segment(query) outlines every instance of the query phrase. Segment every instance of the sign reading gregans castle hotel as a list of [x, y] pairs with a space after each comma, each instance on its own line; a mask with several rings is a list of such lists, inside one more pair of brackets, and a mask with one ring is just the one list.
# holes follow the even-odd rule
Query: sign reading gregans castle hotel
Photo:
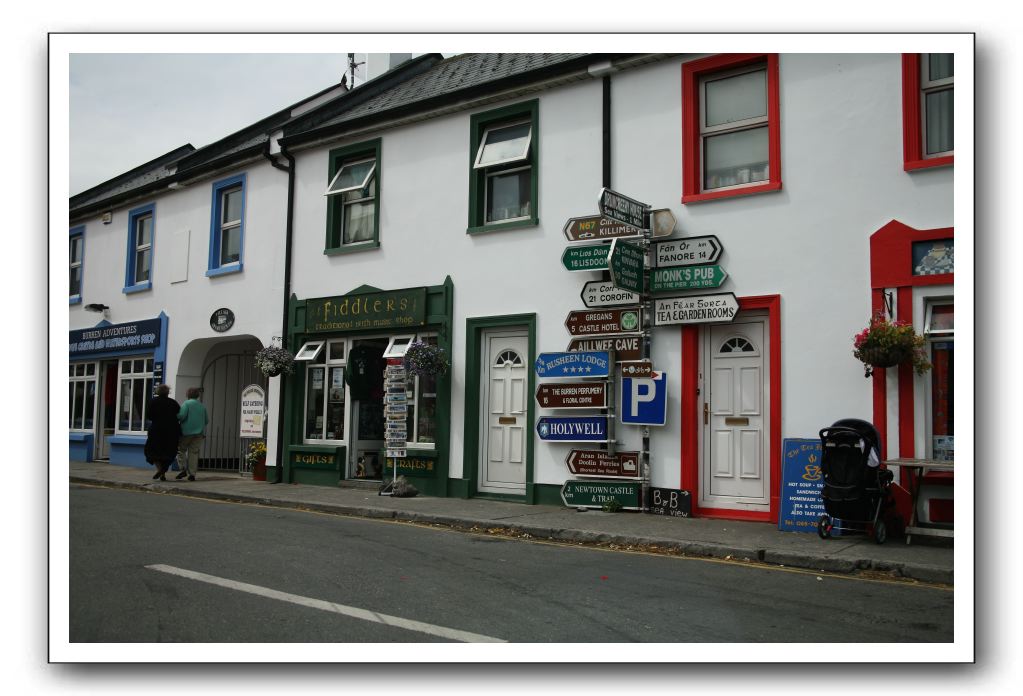
[[308, 300], [306, 306], [306, 327], [308, 332], [323, 331], [343, 331], [369, 329], [389, 329], [421, 326], [426, 323], [426, 288], [413, 288], [405, 290], [374, 292]]

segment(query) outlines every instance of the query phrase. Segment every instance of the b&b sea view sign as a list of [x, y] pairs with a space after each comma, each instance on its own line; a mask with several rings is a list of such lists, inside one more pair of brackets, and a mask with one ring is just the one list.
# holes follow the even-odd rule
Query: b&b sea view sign
[[581, 377], [610, 377], [612, 367], [609, 353], [604, 350], [556, 353], [542, 353], [537, 357], [534, 367], [537, 376], [545, 378]]
[[603, 481], [569, 480], [563, 484], [561, 491], [562, 501], [569, 507], [601, 508], [606, 504], [614, 501], [621, 505], [623, 509], [640, 510], [639, 499], [640, 483], [627, 481]]
[[571, 312], [566, 319], [565, 325], [571, 335], [575, 336], [586, 335], [606, 335], [640, 331], [642, 320], [642, 310], [636, 307], [628, 309], [611, 309], [576, 311]]
[[607, 408], [607, 382], [576, 382], [544, 383], [540, 384], [535, 395], [537, 403], [544, 408], [596, 408], [600, 409]]
[[711, 294], [655, 299], [654, 316], [654, 325], [659, 326], [679, 324], [688, 324], [733, 321], [738, 311], [738, 302], [733, 293], [717, 293]]
[[426, 288], [413, 288], [404, 290], [362, 293], [322, 298], [312, 298], [306, 301], [306, 328], [308, 332], [404, 328], [424, 325], [426, 321]]
[[604, 337], [578, 337], [571, 340], [568, 346], [568, 352], [585, 351], [614, 351], [614, 358], [616, 363], [624, 361], [633, 361], [642, 359], [641, 334], [623, 334], [623, 335]]
[[607, 262], [610, 246], [605, 244], [596, 244], [594, 245], [582, 245], [566, 248], [561, 259], [563, 266], [570, 271], [600, 271], [607, 270]]
[[541, 417], [536, 424], [536, 431], [540, 438], [545, 441], [574, 442], [608, 442], [608, 416], [565, 416], [563, 417]]
[[650, 291], [680, 290], [714, 288], [721, 287], [728, 274], [718, 265], [706, 265], [704, 266], [693, 266], [662, 268], [655, 268], [649, 272], [650, 286]]
[[650, 206], [607, 188], [601, 188], [598, 203], [599, 212], [603, 215], [636, 228], [646, 228], [647, 226], [645, 218]]
[[590, 281], [585, 284], [580, 295], [584, 305], [588, 308], [614, 306], [637, 305], [640, 301], [639, 294], [619, 288], [609, 281]]
[[598, 215], [570, 218], [562, 229], [568, 241], [603, 240], [620, 237], [641, 235], [642, 231], [626, 224]]

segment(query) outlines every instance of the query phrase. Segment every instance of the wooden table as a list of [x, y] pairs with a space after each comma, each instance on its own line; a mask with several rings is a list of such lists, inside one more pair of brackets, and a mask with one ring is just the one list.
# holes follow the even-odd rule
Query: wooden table
[[896, 458], [898, 459], [885, 460], [884, 464], [889, 467], [896, 466], [913, 472], [912, 482], [909, 488], [911, 499], [911, 510], [910, 519], [905, 529], [906, 537], [906, 543], [910, 544], [912, 535], [944, 537], [949, 538], [955, 537], [953, 529], [917, 526], [917, 505], [922, 479], [926, 471], [954, 471], [954, 461], [926, 459]]

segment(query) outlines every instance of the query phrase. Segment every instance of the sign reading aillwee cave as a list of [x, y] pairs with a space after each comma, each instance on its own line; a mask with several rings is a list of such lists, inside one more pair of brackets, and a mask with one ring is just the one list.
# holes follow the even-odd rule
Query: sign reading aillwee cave
[[405, 328], [424, 325], [426, 316], [426, 288], [413, 288], [402, 290], [375, 292], [309, 299], [306, 304], [306, 330], [310, 332]]

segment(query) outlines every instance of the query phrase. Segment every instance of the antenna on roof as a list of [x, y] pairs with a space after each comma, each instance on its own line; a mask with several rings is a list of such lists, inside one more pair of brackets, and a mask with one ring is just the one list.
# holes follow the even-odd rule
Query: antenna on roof
[[355, 62], [355, 53], [348, 53], [348, 64], [350, 75], [349, 83], [351, 88], [355, 88], [355, 72], [357, 67], [365, 64], [365, 62]]

